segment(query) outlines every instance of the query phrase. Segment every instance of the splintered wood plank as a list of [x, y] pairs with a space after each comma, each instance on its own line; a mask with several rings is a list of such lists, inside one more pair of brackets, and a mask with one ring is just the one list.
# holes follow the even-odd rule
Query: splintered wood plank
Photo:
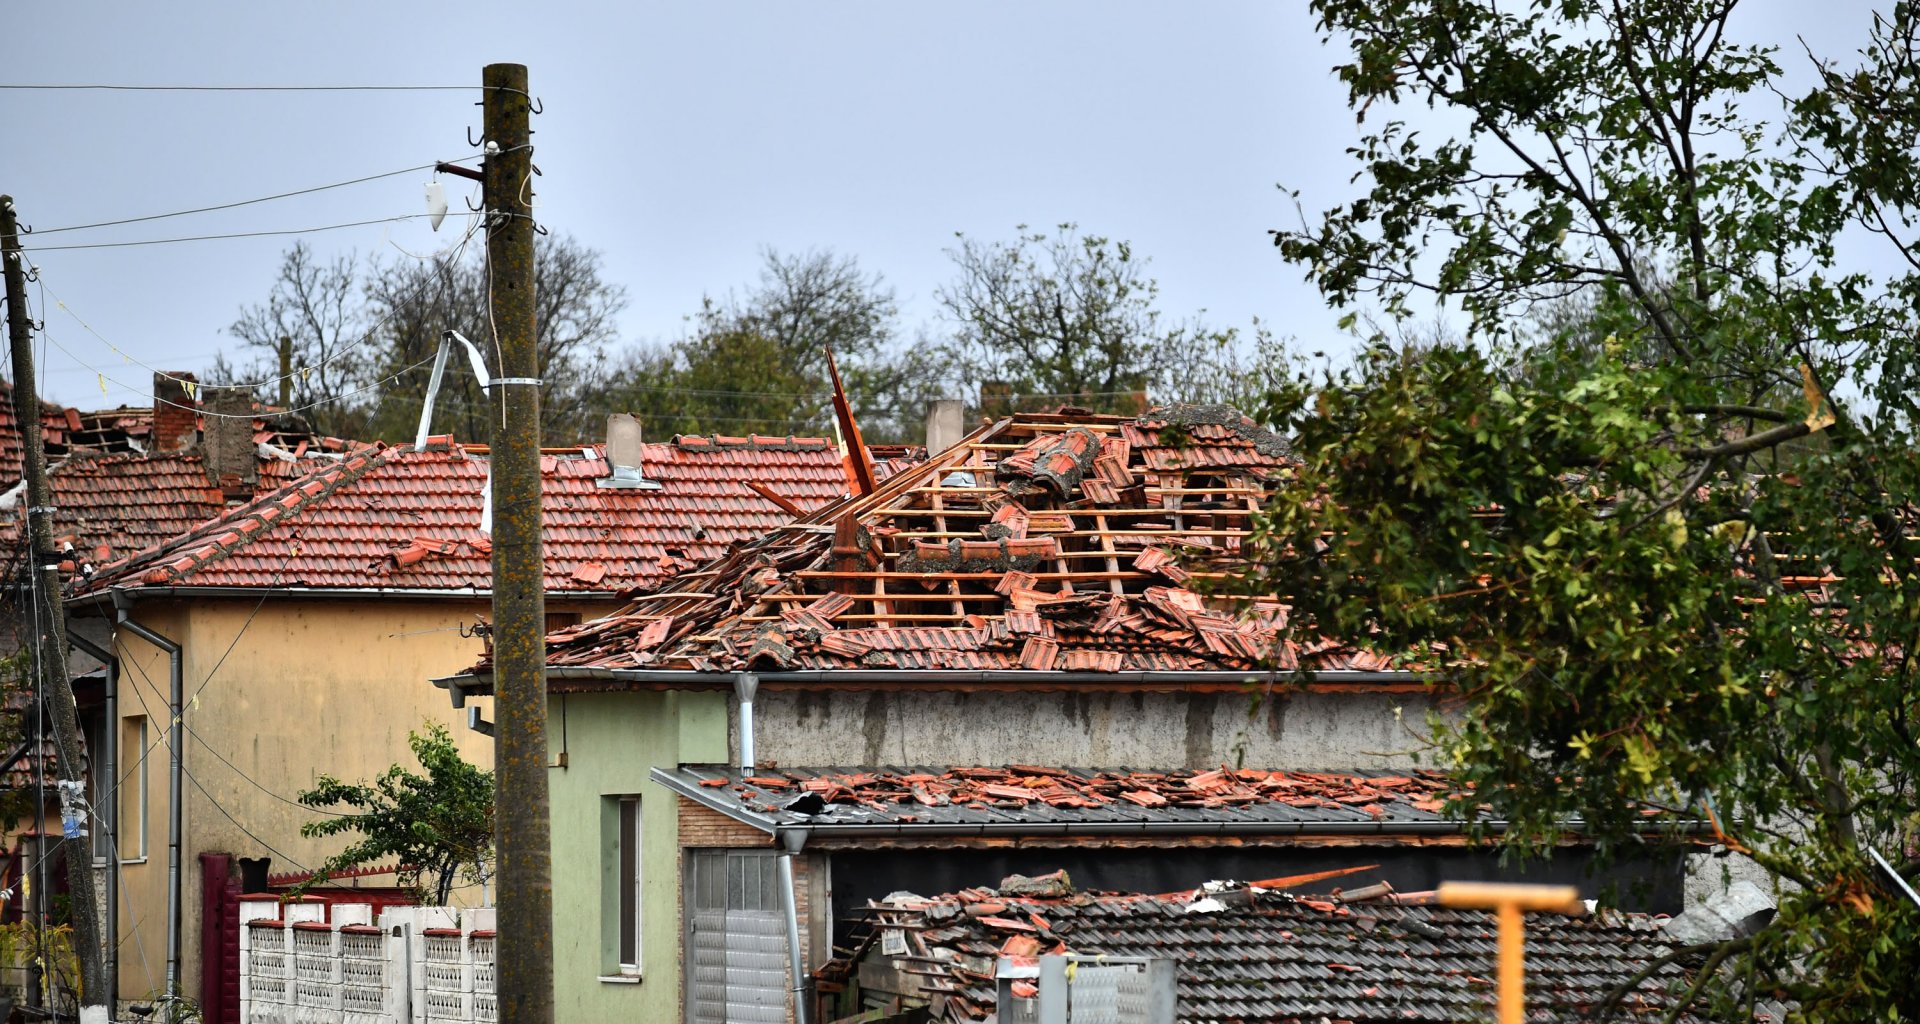
[[1106, 564], [1110, 592], [1119, 595], [1124, 594], [1124, 587], [1117, 574], [1119, 573], [1118, 554], [1112, 536], [1108, 533], [1106, 515], [1095, 515], [1096, 534], [1099, 538], [1102, 549], [1107, 555]]

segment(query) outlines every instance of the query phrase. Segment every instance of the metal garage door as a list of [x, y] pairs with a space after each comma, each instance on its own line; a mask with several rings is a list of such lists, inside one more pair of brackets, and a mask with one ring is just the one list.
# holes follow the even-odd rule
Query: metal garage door
[[687, 948], [688, 952], [687, 1013], [688, 1024], [782, 1024], [787, 1020], [788, 962], [784, 921], [779, 910], [777, 864], [772, 852], [721, 850], [688, 850]]

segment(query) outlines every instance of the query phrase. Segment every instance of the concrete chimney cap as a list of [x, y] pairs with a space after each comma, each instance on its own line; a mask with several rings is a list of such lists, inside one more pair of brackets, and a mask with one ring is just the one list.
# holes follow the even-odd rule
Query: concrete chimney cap
[[643, 472], [644, 452], [644, 440], [641, 425], [637, 418], [627, 413], [613, 413], [608, 416], [607, 427], [606, 452], [609, 465], [609, 475], [596, 481], [597, 486], [606, 488], [659, 489], [659, 482], [646, 479]]

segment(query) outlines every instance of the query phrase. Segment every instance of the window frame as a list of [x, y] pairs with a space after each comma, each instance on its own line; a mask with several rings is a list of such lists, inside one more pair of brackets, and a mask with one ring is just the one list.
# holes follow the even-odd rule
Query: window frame
[[[148, 838], [150, 816], [149, 767], [147, 760], [147, 746], [149, 734], [149, 718], [144, 715], [122, 716], [119, 754], [115, 768], [121, 777], [114, 782], [116, 807], [114, 840], [120, 864], [143, 864], [149, 857]], [[129, 780], [134, 783], [133, 792], [129, 795], [126, 784]], [[129, 851], [127, 841], [133, 839], [133, 850]], [[133, 797], [131, 809], [127, 799]]]
[[644, 804], [639, 794], [615, 794], [606, 797], [607, 861], [603, 869], [603, 879], [611, 889], [602, 903], [609, 916], [610, 947], [605, 950], [605, 962], [611, 969], [605, 980], [633, 981], [641, 977], [645, 953], [644, 928], [646, 917], [644, 893], [645, 872], [644, 863]]

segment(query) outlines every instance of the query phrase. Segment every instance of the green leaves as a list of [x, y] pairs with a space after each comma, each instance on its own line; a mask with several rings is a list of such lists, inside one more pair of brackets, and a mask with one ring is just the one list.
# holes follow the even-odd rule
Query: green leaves
[[[1920, 858], [1920, 459], [1915, 458], [1920, 362], [1910, 323], [1920, 299], [1920, 30], [1907, 3], [1875, 22], [1858, 69], [1819, 64], [1819, 85], [1771, 122], [1762, 95], [1781, 86], [1773, 53], [1737, 43], [1731, 3], [1430, 0], [1314, 0], [1322, 29], [1352, 57], [1335, 69], [1371, 131], [1353, 148], [1359, 195], [1274, 242], [1337, 307], [1372, 300], [1393, 317], [1434, 295], [1465, 313], [1474, 345], [1441, 346], [1412, 358], [1377, 346], [1350, 368], [1280, 396], [1303, 463], [1266, 514], [1252, 593], [1291, 595], [1290, 627], [1300, 639], [1328, 636], [1447, 670], [1461, 698], [1457, 715], [1434, 723], [1438, 748], [1522, 849], [1553, 842], [1572, 818], [1605, 855], [1644, 846], [1649, 805], [1713, 821], [1725, 844], [1789, 883], [1772, 927], [1720, 952], [1737, 957], [1705, 997], [1734, 1018], [1761, 991], [1798, 998], [1808, 1020], [1898, 1020], [1920, 962], [1920, 913], [1874, 874], [1866, 851], [1884, 851], [1914, 875]], [[1889, 237], [1907, 265], [1847, 264], [1856, 228]], [[1396, 118], [1401, 103], [1447, 109], [1455, 137], [1422, 138]]]
[[423, 777], [395, 764], [371, 783], [346, 783], [324, 774], [314, 788], [299, 793], [300, 803], [316, 808], [344, 806], [352, 810], [303, 824], [301, 834], [313, 838], [358, 833], [361, 837], [327, 860], [296, 892], [324, 882], [330, 873], [395, 859], [405, 868], [403, 877], [437, 904], [444, 904], [460, 871], [484, 875], [493, 840], [494, 787], [492, 774], [463, 760], [444, 726], [428, 722], [423, 733], [409, 733], [409, 745], [425, 773]]

